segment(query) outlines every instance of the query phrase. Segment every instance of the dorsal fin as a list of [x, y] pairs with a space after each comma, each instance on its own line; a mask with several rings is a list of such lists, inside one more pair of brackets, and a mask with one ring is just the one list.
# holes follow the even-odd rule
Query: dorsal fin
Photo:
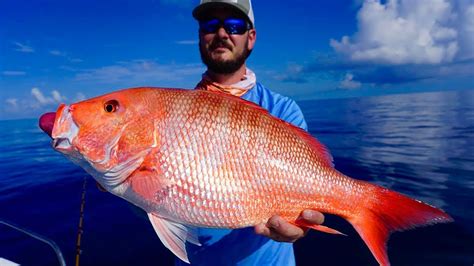
[[314, 149], [318, 151], [322, 158], [324, 163], [331, 167], [334, 167], [333, 158], [328, 148], [309, 133], [306, 131], [287, 122], [282, 120], [285, 123], [290, 127], [292, 127], [302, 139], [304, 139], [306, 143], [307, 143]]

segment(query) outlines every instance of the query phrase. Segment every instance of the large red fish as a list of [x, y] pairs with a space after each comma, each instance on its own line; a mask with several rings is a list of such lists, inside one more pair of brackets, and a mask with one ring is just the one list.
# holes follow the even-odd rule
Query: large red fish
[[279, 215], [288, 221], [297, 225], [332, 233], [339, 232], [328, 227], [302, 224], [297, 218], [304, 209], [311, 209], [340, 216], [349, 221], [361, 236], [380, 265], [390, 265], [385, 248], [390, 232], [424, 225], [451, 221], [450, 216], [440, 210], [382, 187], [345, 176], [333, 167], [331, 156], [326, 148], [306, 132], [272, 116], [268, 112], [254, 104], [230, 95], [208, 91], [148, 88], [133, 88], [112, 93], [70, 105], [61, 105], [57, 111], [52, 132], [53, 147], [89, 172], [106, 190], [133, 203], [146, 211], [157, 234], [166, 247], [182, 260], [188, 261], [184, 242], [198, 243], [193, 227], [239, 228], [264, 223], [273, 215]]

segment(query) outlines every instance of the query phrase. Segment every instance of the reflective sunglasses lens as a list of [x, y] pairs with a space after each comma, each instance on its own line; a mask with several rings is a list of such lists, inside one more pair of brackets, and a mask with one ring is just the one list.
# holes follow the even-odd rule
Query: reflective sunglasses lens
[[200, 31], [206, 34], [211, 33], [216, 33], [218, 30], [222, 25], [223, 24], [223, 26], [225, 30], [228, 34], [236, 34], [240, 35], [245, 33], [249, 28], [247, 23], [244, 19], [232, 18], [227, 19], [222, 23], [220, 20], [216, 18], [214, 19], [205, 20], [199, 21], [199, 23]]
[[229, 18], [231, 19], [226, 19], [224, 22], [224, 27], [227, 33], [230, 34], [238, 34], [240, 35], [246, 32], [248, 29], [246, 21], [243, 19]]
[[209, 20], [200, 21], [199, 23], [200, 29], [203, 33], [215, 33], [218, 29], [219, 28], [221, 23], [220, 22], [218, 19], [211, 19]]

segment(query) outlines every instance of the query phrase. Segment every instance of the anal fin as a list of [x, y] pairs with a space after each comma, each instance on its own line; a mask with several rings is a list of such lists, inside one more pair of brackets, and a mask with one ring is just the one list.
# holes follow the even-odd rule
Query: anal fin
[[309, 228], [326, 233], [333, 234], [335, 234], [347, 236], [347, 235], [335, 229], [322, 225], [318, 225], [309, 223], [303, 220], [297, 220], [295, 223], [295, 225], [302, 227]]
[[166, 248], [167, 247], [175, 255], [186, 263], [190, 263], [187, 255], [186, 248], [186, 241], [200, 246], [195, 229], [194, 228], [170, 221], [163, 218], [158, 217], [151, 213], [148, 213], [148, 216], [153, 227], [158, 236]]

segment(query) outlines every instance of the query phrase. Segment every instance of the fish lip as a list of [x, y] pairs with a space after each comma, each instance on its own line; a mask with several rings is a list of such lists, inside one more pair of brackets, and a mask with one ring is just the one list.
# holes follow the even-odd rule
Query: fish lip
[[66, 151], [71, 150], [72, 146], [72, 144], [68, 138], [56, 138], [52, 140], [52, 145], [55, 150], [62, 150]]
[[65, 105], [60, 107], [59, 113], [57, 117], [53, 127], [52, 138], [52, 147], [56, 150], [64, 154], [68, 154], [74, 151], [73, 142], [78, 133], [79, 129], [72, 117], [69, 106]]

